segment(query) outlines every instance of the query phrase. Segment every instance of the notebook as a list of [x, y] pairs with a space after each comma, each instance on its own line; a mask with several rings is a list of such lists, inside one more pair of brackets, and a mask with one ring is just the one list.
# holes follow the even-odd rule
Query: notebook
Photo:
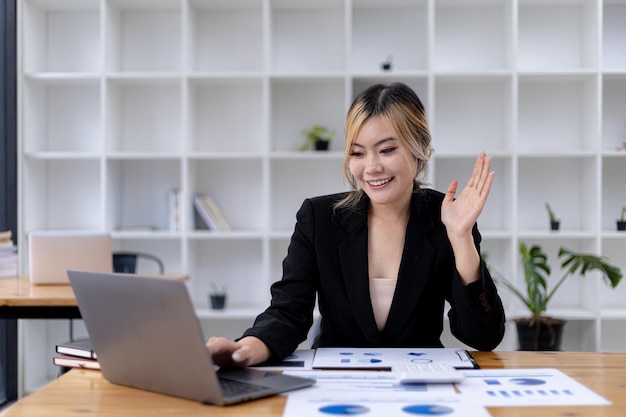
[[105, 379], [113, 383], [212, 404], [221, 405], [237, 403], [309, 386], [316, 382], [312, 379], [247, 368], [219, 368], [213, 364], [211, 356], [205, 346], [205, 339], [191, 302], [187, 288], [183, 281], [129, 274], [104, 273], [70, 270], [68, 276], [76, 297], [81, 314]]
[[83, 231], [34, 231], [29, 234], [29, 272], [30, 282], [34, 284], [68, 284], [67, 269], [76, 269], [103, 272], [112, 272], [112, 250], [111, 237], [108, 233]]

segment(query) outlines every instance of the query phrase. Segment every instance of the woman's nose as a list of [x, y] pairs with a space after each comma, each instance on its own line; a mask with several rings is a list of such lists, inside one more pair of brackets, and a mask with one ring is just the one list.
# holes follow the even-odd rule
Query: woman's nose
[[368, 158], [367, 165], [367, 170], [370, 172], [378, 172], [382, 171], [382, 166], [378, 157], [376, 156], [372, 156]]

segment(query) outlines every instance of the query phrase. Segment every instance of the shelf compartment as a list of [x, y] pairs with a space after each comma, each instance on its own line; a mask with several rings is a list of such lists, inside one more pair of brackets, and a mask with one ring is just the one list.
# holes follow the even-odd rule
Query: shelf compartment
[[182, 47], [182, 30], [180, 0], [137, 1], [119, 0], [109, 0], [105, 9], [107, 26], [105, 27], [106, 39], [106, 70], [112, 72], [167, 72], [180, 71], [181, 67]]
[[101, 46], [99, 2], [95, 0], [28, 0], [23, 2], [23, 23], [25, 27], [23, 31], [24, 53], [24, 68], [27, 73], [44, 72], [98, 72], [101, 68]]
[[599, 27], [598, 8], [595, 0], [568, 0], [556, 2], [538, 0], [519, 0], [519, 6], [518, 65], [521, 71], [535, 70], [594, 69], [598, 64]]
[[626, 20], [626, 2], [623, 0], [614, 0], [612, 1], [603, 1], [603, 50], [602, 55], [603, 59], [602, 68], [609, 70], [626, 70], [626, 54], [624, 54], [623, 41], [626, 37], [626, 25], [623, 24]]
[[606, 319], [602, 320], [601, 326], [600, 345], [598, 351], [603, 352], [626, 352], [626, 348], [624, 344], [624, 334], [626, 334], [626, 316], [622, 315], [622, 319], [608, 320]]
[[266, 305], [269, 289], [263, 275], [262, 248], [261, 240], [195, 240], [189, 241], [189, 255], [190, 269], [194, 272], [189, 281], [190, 291], [194, 305], [198, 308], [207, 308], [209, 303], [209, 296], [212, 282], [221, 287], [227, 287], [228, 292], [227, 309], [234, 308], [241, 308]]
[[[600, 299], [599, 303], [601, 307], [602, 312], [620, 311], [626, 320], [626, 281], [623, 279], [617, 287], [612, 289], [608, 283], [604, 281], [599, 284], [599, 293]], [[602, 239], [602, 255], [606, 256], [612, 263], [621, 268], [622, 272], [626, 272], [626, 260], [624, 256], [626, 252], [626, 233], [622, 239]]]
[[276, 74], [340, 72], [345, 70], [345, 50], [346, 46], [344, 0], [328, 0], [309, 2], [286, 0], [272, 0], [271, 5], [271, 11], [272, 33], [270, 51], [271, 59], [271, 72]]
[[606, 74], [603, 79], [602, 126], [602, 149], [606, 151], [613, 151], [618, 150], [622, 152], [626, 151], [626, 114], [623, 109], [626, 109], [626, 74], [611, 76]]
[[265, 188], [263, 182], [263, 161], [259, 159], [195, 159], [188, 162], [189, 199], [181, 205], [188, 208], [188, 219], [187, 230], [194, 230], [194, 217], [193, 198], [195, 193], [205, 193], [210, 195], [224, 214], [233, 231], [242, 230], [265, 230], [267, 226], [264, 221], [266, 214], [264, 208], [266, 198], [264, 192]]
[[[626, 154], [621, 157], [603, 158], [602, 167], [602, 230], [610, 232], [616, 232], [616, 220], [620, 218], [622, 207], [626, 207], [626, 185], [624, 181], [626, 177]], [[623, 233], [626, 238], [626, 233]]]
[[264, 99], [264, 89], [261, 79], [251, 78], [242, 79], [194, 79], [189, 81], [189, 94], [190, 98], [189, 113], [189, 122], [192, 152], [223, 152], [246, 153], [259, 153], [267, 150], [266, 139], [266, 126], [263, 109]]
[[342, 137], [344, 127], [346, 110], [344, 96], [341, 92], [345, 91], [345, 83], [343, 78], [299, 78], [295, 79], [272, 79], [271, 84], [271, 151], [297, 151], [306, 140], [302, 135], [302, 130], [318, 124], [326, 126], [336, 133], [330, 144], [330, 150], [343, 150], [344, 141]]
[[[477, 155], [482, 149], [491, 152], [497, 152], [508, 151], [512, 149], [513, 136], [513, 78], [506, 76], [482, 77], [437, 77], [435, 81], [435, 105], [434, 114], [430, 114], [434, 121], [431, 127], [433, 135], [433, 145], [438, 152], [473, 152]], [[480, 97], [480, 105], [477, 105], [477, 97]]]
[[248, 0], [208, 2], [197, 0], [191, 0], [189, 4], [189, 27], [190, 51], [189, 55], [191, 60], [190, 68], [195, 72], [261, 72], [264, 67], [264, 32], [261, 0]]
[[120, 230], [142, 228], [152, 229], [156, 231], [170, 231], [168, 195], [171, 190], [181, 188], [181, 172], [180, 161], [176, 160], [122, 159], [123, 160], [108, 159], [106, 169], [106, 182], [107, 204], [106, 208], [107, 226], [108, 230]]
[[556, 236], [578, 231], [593, 233], [598, 230], [596, 204], [596, 198], [589, 195], [597, 188], [599, 171], [595, 157], [547, 157], [543, 158], [525, 157], [519, 159], [518, 209], [518, 230], [532, 230], [549, 231], [549, 218], [544, 203], [549, 202], [556, 215], [561, 221], [561, 231], [550, 233]]
[[273, 160], [270, 167], [270, 230], [288, 230], [293, 231], [297, 212], [306, 198], [327, 194], [337, 193], [347, 189], [342, 177], [342, 159], [328, 159], [316, 158], [314, 159], [297, 159]]
[[23, 187], [29, 192], [24, 194], [23, 204], [28, 207], [38, 207], [38, 210], [24, 210], [24, 231], [65, 229], [74, 230], [101, 230], [103, 226], [103, 207], [100, 176], [101, 165], [98, 159], [92, 160], [70, 160], [58, 159], [50, 160], [25, 158], [24, 163], [24, 170]]
[[434, 49], [433, 68], [437, 71], [475, 71], [512, 69], [513, 46], [512, 35], [513, 12], [510, 2], [501, 0], [481, 1], [464, 2], [448, 1], [437, 1], [435, 7]]
[[184, 143], [182, 139], [182, 122], [181, 89], [180, 82], [169, 80], [155, 80], [149, 79], [144, 81], [116, 79], [107, 81], [105, 104], [106, 132], [106, 147], [108, 151], [129, 152], [147, 152], [169, 154], [180, 153]]
[[87, 154], [102, 152], [102, 129], [100, 105], [100, 83], [96, 80], [72, 80], [68, 79], [56, 80], [27, 79], [23, 85], [24, 97], [23, 115], [24, 119], [23, 136], [25, 152], [66, 152]]
[[[425, 71], [428, 67], [428, 16], [427, 1], [423, 0], [409, 4], [405, 1], [388, 2], [384, 3], [364, 0], [353, 1], [352, 24], [352, 72], [356, 74], [381, 72], [388, 73], [418, 71]], [[388, 61], [391, 57], [391, 68], [388, 72], [382, 69], [382, 63]]]
[[[511, 160], [504, 158], [493, 158], [491, 169], [496, 172], [488, 200], [477, 223], [481, 232], [492, 231], [500, 231], [513, 232], [513, 185]], [[456, 178], [459, 182], [457, 194], [461, 192], [472, 174], [475, 161], [478, 154], [463, 158], [437, 156], [434, 162], [434, 174], [435, 180], [434, 187], [439, 191], [445, 193], [450, 182]]]
[[519, 80], [519, 114], [517, 146], [520, 152], [525, 153], [548, 151], [557, 152], [586, 151], [595, 151], [599, 150], [598, 79], [596, 75], [557, 75], [547, 76], [521, 76]]

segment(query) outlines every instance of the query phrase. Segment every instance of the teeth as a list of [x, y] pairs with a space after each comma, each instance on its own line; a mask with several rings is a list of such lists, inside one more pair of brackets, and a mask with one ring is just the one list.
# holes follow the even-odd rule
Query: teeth
[[387, 179], [375, 181], [369, 181], [369, 184], [373, 186], [380, 186], [387, 183], [392, 179], [388, 178]]

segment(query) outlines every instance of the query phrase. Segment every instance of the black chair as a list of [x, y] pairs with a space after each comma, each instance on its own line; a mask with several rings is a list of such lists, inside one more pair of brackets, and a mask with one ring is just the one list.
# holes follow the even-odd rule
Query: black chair
[[117, 273], [128, 273], [135, 274], [137, 263], [139, 259], [147, 259], [156, 263], [160, 274], [164, 274], [164, 264], [159, 258], [153, 255], [139, 252], [113, 252], [113, 271]]

